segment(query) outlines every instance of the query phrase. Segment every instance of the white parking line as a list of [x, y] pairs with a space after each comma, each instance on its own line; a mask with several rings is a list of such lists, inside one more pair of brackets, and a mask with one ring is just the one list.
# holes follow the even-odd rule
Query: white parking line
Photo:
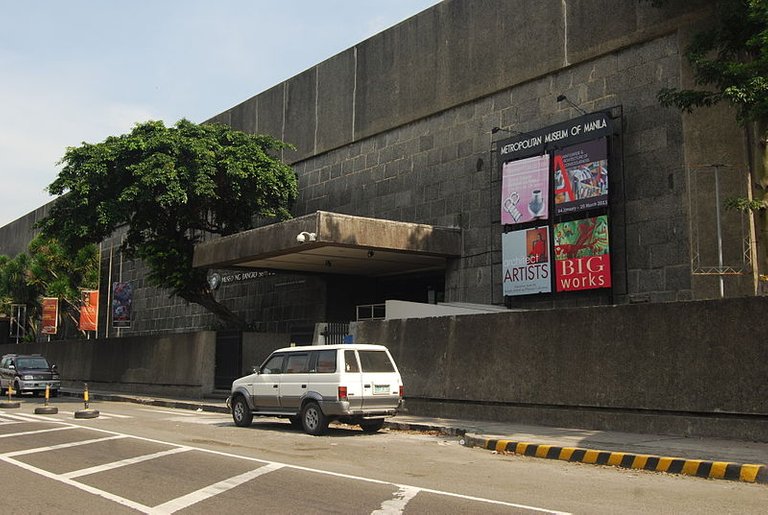
[[271, 463], [259, 468], [219, 482], [181, 497], [177, 498], [155, 507], [150, 513], [155, 514], [162, 514], [173, 513], [214, 496], [220, 494], [265, 474], [283, 468], [283, 465]]
[[78, 426], [71, 427], [57, 427], [53, 428], [30, 431], [21, 432], [17, 433], [13, 433], [0, 435], [0, 438], [8, 438], [18, 436], [22, 436], [52, 432], [73, 429], [78, 428]]
[[416, 488], [402, 487], [394, 494], [392, 499], [382, 502], [380, 510], [376, 510], [370, 515], [395, 515], [403, 513], [406, 506], [409, 501], [418, 494], [420, 490]]
[[177, 448], [161, 451], [155, 453], [126, 459], [102, 465], [87, 468], [62, 474], [62, 477], [69, 478], [74, 478], [114, 469], [125, 466], [155, 459], [161, 457], [189, 451], [193, 449], [186, 447], [177, 447]]
[[128, 436], [122, 435], [112, 435], [114, 436], [100, 438], [66, 443], [49, 446], [4, 453], [0, 456], [13, 457], [50, 451], [74, 447], [118, 439], [126, 438]]

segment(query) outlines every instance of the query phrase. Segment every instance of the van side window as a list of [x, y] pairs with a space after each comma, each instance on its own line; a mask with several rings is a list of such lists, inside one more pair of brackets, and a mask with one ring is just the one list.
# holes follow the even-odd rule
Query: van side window
[[307, 373], [309, 370], [309, 354], [304, 353], [300, 354], [291, 354], [287, 355], [285, 370], [285, 373], [289, 374], [296, 373]]
[[284, 356], [282, 355], [277, 355], [272, 357], [264, 364], [260, 370], [260, 373], [265, 374], [279, 374], [282, 372], [282, 368]]
[[364, 372], [394, 372], [395, 370], [393, 365], [387, 353], [383, 351], [376, 351], [360, 350], [359, 354], [361, 365]]
[[325, 350], [317, 352], [317, 363], [315, 371], [318, 373], [332, 373], [336, 371], [336, 358], [337, 350]]
[[347, 372], [359, 372], [359, 369], [357, 359], [355, 355], [355, 351], [351, 350], [344, 350], [345, 370]]

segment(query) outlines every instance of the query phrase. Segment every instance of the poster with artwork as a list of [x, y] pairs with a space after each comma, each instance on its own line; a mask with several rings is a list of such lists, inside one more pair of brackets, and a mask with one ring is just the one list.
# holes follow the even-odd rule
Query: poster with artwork
[[52, 335], [57, 334], [58, 324], [58, 316], [59, 298], [49, 298], [47, 297], [42, 299], [41, 334]]
[[538, 227], [532, 229], [509, 232], [502, 235], [503, 291], [504, 296], [512, 296], [551, 292], [551, 265], [548, 227]]
[[128, 282], [114, 282], [112, 285], [112, 328], [129, 328], [131, 324], [132, 296], [132, 285]]
[[603, 138], [566, 147], [553, 154], [554, 209], [556, 215], [571, 213], [608, 206], [608, 159], [607, 139]]
[[84, 290], [81, 292], [82, 296], [82, 303], [80, 308], [79, 327], [81, 331], [97, 331], [98, 311], [98, 304], [99, 292], [96, 290]]
[[605, 214], [601, 216], [555, 224], [554, 229], [555, 280], [557, 292], [595, 289], [611, 287], [610, 251], [609, 245], [608, 218]]
[[501, 223], [507, 225], [519, 224], [535, 220], [544, 220], [548, 219], [549, 165], [549, 154], [505, 162], [502, 167]]

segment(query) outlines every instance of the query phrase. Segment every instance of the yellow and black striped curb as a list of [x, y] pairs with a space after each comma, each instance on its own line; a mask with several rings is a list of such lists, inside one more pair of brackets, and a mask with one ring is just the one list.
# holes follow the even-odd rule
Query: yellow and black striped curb
[[629, 453], [521, 442], [501, 439], [491, 439], [465, 435], [462, 439], [461, 444], [468, 447], [478, 447], [499, 452], [504, 452], [527, 456], [583, 463], [614, 466], [624, 468], [689, 475], [703, 478], [722, 479], [758, 483], [768, 483], [768, 470], [765, 465], [700, 460]]

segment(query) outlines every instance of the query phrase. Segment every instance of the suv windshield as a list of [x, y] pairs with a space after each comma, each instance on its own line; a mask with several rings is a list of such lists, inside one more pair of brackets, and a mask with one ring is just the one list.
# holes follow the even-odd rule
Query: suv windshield
[[393, 365], [387, 353], [383, 351], [374, 351], [363, 350], [358, 351], [362, 370], [365, 372], [394, 372], [395, 370]]
[[34, 357], [32, 358], [18, 358], [16, 364], [16, 368], [27, 369], [48, 369], [49, 366], [45, 358], [39, 357]]

